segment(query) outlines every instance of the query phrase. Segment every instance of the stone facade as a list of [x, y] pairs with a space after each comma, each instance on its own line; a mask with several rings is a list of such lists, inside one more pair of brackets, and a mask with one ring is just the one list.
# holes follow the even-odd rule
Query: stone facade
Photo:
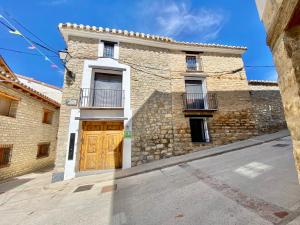
[[268, 133], [277, 131], [281, 129], [286, 129], [286, 124], [282, 102], [281, 97], [278, 86], [277, 82], [269, 82], [249, 81], [250, 93], [252, 105], [252, 114], [254, 117], [256, 125], [256, 128], [260, 134]]
[[293, 147], [296, 165], [299, 177], [299, 183], [300, 181], [300, 118], [299, 114], [300, 102], [300, 80], [299, 82], [300, 72], [299, 66], [300, 62], [300, 15], [300, 0], [279, 0], [273, 1], [267, 1], [263, 8], [260, 8], [262, 20], [265, 26], [267, 34], [267, 42], [272, 52], [279, 77], [279, 86], [282, 98], [287, 124], [290, 131], [293, 142]]
[[[50, 104], [42, 101], [21, 90], [17, 90], [10, 85], [4, 84], [0, 84], [0, 91], [20, 99], [16, 105], [16, 112], [15, 117], [4, 116], [0, 115], [0, 127], [1, 131], [0, 136], [0, 145], [12, 145], [10, 163], [8, 166], [0, 167], [0, 180], [19, 175], [34, 171], [47, 166], [52, 166], [54, 163], [56, 152], [56, 144], [58, 125], [59, 109]], [[50, 143], [49, 157], [37, 158], [38, 143]], [[42, 123], [44, 109], [48, 109], [54, 112], [52, 124], [46, 124]]]
[[[214, 53], [205, 52], [199, 54], [204, 72], [207, 91], [217, 94], [218, 110], [212, 114], [213, 116], [207, 118], [210, 143], [192, 143], [189, 119], [183, 112], [183, 101], [182, 96], [185, 92], [185, 77], [194, 75], [186, 71], [185, 52], [176, 50], [119, 42], [119, 62], [130, 66], [131, 92], [131, 107], [133, 111], [132, 124], [132, 142], [131, 165], [133, 166], [173, 156], [180, 155], [214, 146], [245, 139], [263, 132], [271, 132], [283, 128], [279, 126], [269, 129], [258, 128], [257, 123], [268, 121], [263, 116], [259, 117], [259, 111], [253, 112], [253, 102], [260, 99], [261, 95], [252, 94], [248, 85], [241, 55], [236, 54]], [[66, 66], [76, 75], [73, 81], [65, 75], [62, 104], [60, 114], [59, 138], [57, 147], [56, 172], [63, 172], [68, 144], [68, 133], [71, 108], [76, 110], [77, 106], [67, 106], [65, 103], [67, 99], [78, 99], [80, 94], [80, 86], [82, 79], [84, 59], [96, 60], [98, 52], [98, 39], [69, 36], [68, 43], [68, 51], [72, 57]]]

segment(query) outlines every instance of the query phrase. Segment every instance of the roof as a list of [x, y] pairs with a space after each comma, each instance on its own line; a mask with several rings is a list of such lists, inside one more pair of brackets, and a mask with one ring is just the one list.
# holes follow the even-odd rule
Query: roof
[[237, 53], [241, 54], [248, 49], [246, 47], [215, 44], [198, 43], [192, 42], [188, 42], [178, 41], [168, 37], [142, 33], [124, 30], [107, 28], [85, 25], [73, 23], [60, 23], [59, 28], [66, 41], [66, 30], [69, 34], [73, 33], [70, 31], [77, 31], [77, 34], [84, 32], [87, 32], [91, 34], [99, 34], [97, 35], [106, 34], [113, 35], [116, 37], [124, 37], [123, 40], [128, 40], [128, 38], [139, 40], [150, 41], [154, 41], [154, 42], [166, 44], [165, 47], [168, 48], [167, 44], [168, 45], [172, 44], [182, 48], [187, 47], [192, 47], [196, 48], [196, 47], [213, 51], [213, 49], [226, 49], [229, 53], [228, 49], [232, 51], [232, 53]]
[[274, 86], [278, 86], [278, 82], [277, 81], [265, 80], [248, 80], [248, 84], [253, 85], [263, 85]]
[[59, 106], [60, 108], [60, 103], [50, 98], [43, 94], [28, 86], [21, 82], [18, 78], [12, 71], [13, 70], [7, 71], [6, 69], [8, 66], [4, 60], [2, 56], [0, 56], [0, 68], [2, 68], [2, 70], [0, 72], [0, 79], [3, 80], [7, 81], [2, 83], [10, 83], [12, 84], [14, 88], [18, 88], [42, 100], [58, 108]]
[[44, 86], [48, 86], [47, 87], [62, 91], [62, 88], [60, 88], [56, 86], [45, 83], [44, 82], [33, 79], [33, 78], [18, 74], [14, 74], [19, 78], [22, 78], [28, 80], [28, 81], [40, 84]]

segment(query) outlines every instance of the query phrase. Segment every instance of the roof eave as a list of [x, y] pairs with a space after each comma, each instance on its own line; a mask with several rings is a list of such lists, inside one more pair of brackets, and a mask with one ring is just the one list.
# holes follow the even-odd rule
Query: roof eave
[[199, 45], [185, 44], [173, 42], [166, 42], [155, 40], [150, 40], [136, 37], [132, 36], [126, 36], [122, 35], [103, 32], [97, 32], [85, 30], [80, 30], [72, 28], [67, 28], [60, 25], [59, 29], [67, 45], [69, 36], [76, 36], [89, 38], [100, 39], [104, 39], [108, 41], [116, 41], [128, 43], [144, 45], [154, 47], [170, 49], [174, 50], [187, 51], [194, 51], [205, 52], [216, 53], [231, 54], [242, 55], [248, 48], [242, 47], [235, 47], [213, 46], [203, 46]]

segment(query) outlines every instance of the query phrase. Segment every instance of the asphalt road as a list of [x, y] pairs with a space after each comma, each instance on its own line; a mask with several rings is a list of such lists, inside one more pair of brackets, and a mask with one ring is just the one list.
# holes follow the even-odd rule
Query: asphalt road
[[[191, 162], [135, 176], [113, 181], [97, 182], [97, 176], [92, 176], [80, 184], [75, 180], [63, 183], [49, 184], [50, 173], [39, 174], [32, 177], [28, 176], [21, 179], [28, 179], [21, 184], [8, 183], [0, 185], [0, 190], [6, 190], [0, 197], [0, 224], [39, 224], [43, 225], [50, 224], [65, 225], [63, 224], [110, 225], [177, 225], [257, 225], [280, 224], [299, 225], [300, 205], [300, 186], [297, 179], [293, 158], [290, 137], [281, 139], [241, 150]], [[14, 182], [21, 182], [20, 178]]]

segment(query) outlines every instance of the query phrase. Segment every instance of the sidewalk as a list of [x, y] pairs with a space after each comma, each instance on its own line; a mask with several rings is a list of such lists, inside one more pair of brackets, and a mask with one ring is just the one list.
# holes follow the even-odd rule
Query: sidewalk
[[282, 130], [275, 133], [258, 136], [245, 140], [236, 142], [229, 144], [215, 147], [204, 150], [202, 150], [184, 155], [163, 159], [133, 167], [128, 169], [120, 170], [111, 172], [103, 173], [96, 173], [98, 172], [83, 174], [78, 174], [77, 177], [85, 178], [83, 177], [87, 175], [92, 176], [96, 175], [100, 180], [97, 181], [107, 181], [113, 179], [119, 179], [153, 171], [192, 161], [206, 158], [230, 152], [241, 150], [245, 148], [257, 145], [275, 140], [280, 138], [285, 137], [290, 135], [288, 130]]

